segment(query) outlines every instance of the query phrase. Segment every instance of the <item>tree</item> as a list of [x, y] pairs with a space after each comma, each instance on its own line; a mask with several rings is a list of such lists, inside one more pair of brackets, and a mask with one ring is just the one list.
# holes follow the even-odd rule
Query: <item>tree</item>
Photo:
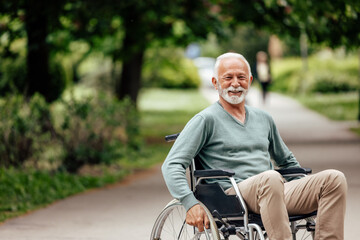
[[122, 43], [113, 41], [113, 47], [105, 52], [112, 57], [113, 62], [122, 61], [122, 72], [120, 77], [116, 79], [115, 90], [116, 95], [120, 100], [128, 96], [135, 103], [136, 103], [139, 90], [141, 86], [141, 74], [145, 51], [154, 44], [185, 46], [191, 42], [206, 38], [209, 32], [214, 32], [219, 35], [223, 35], [222, 26], [222, 21], [217, 14], [214, 7], [210, 0], [197, 1], [185, 0], [164, 1], [158, 0], [130, 0], [126, 1], [108, 0], [99, 1], [91, 0], [87, 1], [81, 0], [71, 0], [65, 6], [64, 17], [69, 20], [72, 24], [68, 26], [64, 26], [70, 31], [74, 39], [81, 39], [87, 42], [93, 49], [101, 46], [101, 40], [115, 38]]
[[141, 86], [141, 72], [145, 50], [155, 42], [160, 42], [163, 44], [172, 44], [184, 46], [193, 41], [206, 38], [209, 32], [214, 32], [222, 36], [222, 24], [220, 19], [212, 9], [214, 6], [208, 1], [193, 1], [189, 0], [163, 1], [159, 0], [145, 1], [132, 0], [134, 1], [127, 1], [126, 5], [120, 7], [119, 12], [123, 22], [124, 38], [122, 44], [121, 56], [123, 61], [123, 69], [120, 80], [118, 79], [116, 87], [116, 96], [120, 99], [128, 96], [135, 104], [139, 90]]
[[[224, 36], [224, 30], [227, 25], [233, 28], [240, 24], [248, 23], [262, 29], [268, 29], [280, 35], [288, 35], [299, 38], [302, 33], [306, 33], [311, 42], [323, 43], [333, 47], [344, 45], [355, 48], [359, 46], [359, 32], [354, 30], [359, 24], [359, 2], [355, 0], [328, 0], [320, 2], [313, 1], [279, 0], [203, 0], [199, 1], [185, 0], [162, 1], [158, 0], [129, 0], [125, 1], [109, 0], [57, 0], [49, 2], [45, 0], [17, 0], [9, 1], [1, 0], [0, 14], [5, 14], [11, 18], [24, 18], [26, 34], [28, 39], [27, 66], [28, 75], [27, 94], [30, 95], [37, 91], [45, 95], [47, 100], [51, 102], [53, 94], [49, 94], [49, 89], [62, 89], [51, 84], [51, 65], [49, 61], [52, 51], [56, 51], [55, 45], [50, 45], [49, 36], [61, 31], [69, 32], [69, 40], [84, 40], [90, 45], [88, 53], [100, 46], [102, 42], [113, 38], [113, 46], [107, 52], [115, 62], [122, 61], [122, 72], [120, 78], [116, 79], [115, 93], [119, 99], [130, 97], [135, 104], [139, 90], [141, 86], [141, 73], [145, 50], [155, 44], [184, 46], [191, 42], [206, 38], [210, 32], [214, 33], [219, 36]], [[68, 41], [61, 48], [66, 49]]]
[[[227, 14], [231, 25], [235, 26], [240, 23], [248, 22], [261, 29], [267, 29], [278, 35], [282, 36], [286, 35], [298, 39], [302, 38], [304, 44], [304, 36], [306, 36], [311, 43], [319, 44], [335, 48], [340, 46], [344, 46], [348, 49], [358, 49], [360, 45], [360, 34], [357, 30], [360, 23], [360, 2], [356, 0], [336, 0], [316, 1], [306, 0], [302, 1], [294, 0], [245, 0], [241, 1], [227, 0], [222, 0], [218, 2], [223, 14]], [[358, 119], [360, 122], [360, 86], [359, 89], [359, 110]], [[359, 68], [359, 86], [360, 84], [360, 66]], [[360, 49], [358, 55], [360, 60]]]
[[360, 43], [360, 38], [359, 34], [356, 30], [360, 22], [360, 2], [355, 0], [339, 0], [313, 1], [307, 0], [303, 1], [291, 0], [245, 0], [241, 1], [223, 0], [219, 2], [223, 14], [228, 14], [232, 25], [235, 26], [240, 23], [248, 22], [259, 28], [266, 29], [279, 35], [288, 35], [299, 38], [303, 30], [309, 38], [310, 42], [317, 43], [322, 43], [330, 47], [345, 46], [349, 48], [358, 47]]
[[[52, 80], [49, 58], [49, 49], [47, 39], [50, 30], [56, 28], [58, 22], [58, 18], [63, 1], [58, 0], [50, 2], [45, 0], [15, 0], [13, 1], [1, 1], [0, 13], [11, 19], [8, 23], [17, 19], [24, 23], [27, 40], [26, 69], [26, 80], [25, 89], [19, 89], [24, 91], [25, 95], [29, 97], [38, 92], [43, 95], [48, 102], [55, 100], [61, 93], [64, 88], [63, 83]], [[19, 30], [15, 32], [8, 25], [4, 28], [11, 37], [11, 41], [9, 41], [7, 51], [10, 52], [10, 45], [17, 37], [21, 37], [21, 34], [18, 34]], [[57, 80], [62, 80], [58, 78], [54, 78]]]

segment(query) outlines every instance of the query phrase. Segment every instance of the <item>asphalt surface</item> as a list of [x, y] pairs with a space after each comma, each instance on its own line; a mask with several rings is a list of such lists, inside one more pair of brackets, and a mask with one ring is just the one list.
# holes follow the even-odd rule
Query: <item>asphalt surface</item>
[[[53, 239], [58, 240], [81, 239], [131, 239], [136, 240], [149, 239], [150, 232], [157, 215], [165, 205], [172, 199], [167, 190], [159, 170], [160, 166], [156, 166], [149, 171], [138, 173], [122, 183], [76, 195], [55, 203], [47, 207], [17, 218], [11, 219], [0, 225], [0, 240], [38, 240]], [[359, 239], [357, 230], [360, 213], [360, 138], [348, 130], [350, 125], [331, 121], [303, 107], [293, 100], [283, 96], [275, 94], [270, 95], [265, 105], [260, 101], [259, 92], [252, 89], [248, 96], [248, 104], [261, 108], [269, 112], [273, 116], [283, 138], [298, 159], [302, 166], [312, 168], [314, 172], [332, 168], [343, 171], [346, 175], [349, 187], [345, 225], [345, 240]], [[216, 101], [217, 93], [212, 88], [204, 88], [203, 92], [210, 102]]]

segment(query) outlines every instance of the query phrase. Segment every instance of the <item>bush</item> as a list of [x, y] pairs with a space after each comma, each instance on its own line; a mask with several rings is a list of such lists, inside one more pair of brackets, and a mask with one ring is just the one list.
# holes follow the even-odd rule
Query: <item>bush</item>
[[303, 79], [299, 76], [304, 75], [301, 69], [301, 58], [288, 58], [286, 59], [273, 60], [271, 63], [271, 67], [272, 77], [273, 81], [271, 86], [271, 90], [277, 91], [285, 93], [295, 93], [299, 91], [299, 82]]
[[147, 87], [170, 88], [188, 89], [189, 88], [198, 88], [200, 85], [200, 79], [196, 67], [190, 59], [184, 58], [183, 54], [180, 50], [174, 49], [151, 49], [147, 52], [146, 57], [147, 61], [145, 62], [143, 70], [143, 84]]
[[356, 91], [358, 86], [355, 83], [347, 81], [346, 76], [335, 76], [331, 74], [327, 73], [319, 76], [315, 78], [315, 83], [314, 83], [312, 88], [312, 92], [327, 93], [334, 93], [345, 92]]
[[51, 124], [49, 107], [41, 95], [36, 94], [29, 102], [26, 102], [22, 96], [13, 96], [3, 99], [0, 105], [0, 166], [6, 166], [4, 167], [14, 166], [18, 167], [31, 157], [35, 157], [37, 153], [41, 152], [44, 147], [44, 143], [48, 141], [50, 136], [48, 131]]
[[62, 164], [62, 168], [70, 172], [75, 173], [83, 166], [87, 164], [97, 164], [104, 163], [109, 164], [126, 155], [128, 151], [137, 150], [141, 143], [139, 139], [138, 132], [137, 113], [129, 100], [121, 102], [103, 94], [93, 97], [89, 97], [81, 99], [76, 99], [73, 95], [68, 101], [62, 101], [63, 110], [61, 111], [62, 119], [57, 128], [58, 135], [63, 149]]
[[358, 77], [358, 69], [356, 56], [351, 55], [340, 57], [321, 58], [317, 55], [312, 55], [308, 60], [309, 69], [305, 72], [302, 67], [302, 62], [300, 58], [294, 58], [280, 59], [272, 62], [272, 67], [273, 83], [271, 87], [272, 90], [292, 94], [317, 92], [324, 93], [330, 93], [347, 92], [356, 90], [359, 88]]
[[0, 59], [1, 64], [0, 65], [0, 79], [0, 96], [4, 96], [9, 93], [23, 93], [25, 89], [26, 85], [26, 67], [25, 58], [23, 57], [19, 57], [16, 59], [9, 59], [11, 58], [4, 59]]
[[[60, 159], [54, 167], [73, 173], [77, 172], [81, 167], [87, 164], [109, 164], [140, 149], [142, 143], [139, 134], [138, 117], [135, 109], [129, 100], [120, 102], [110, 96], [100, 95], [79, 99], [72, 96], [69, 100], [61, 100], [55, 113], [50, 110], [50, 106], [41, 95], [36, 94], [27, 102], [20, 96], [11, 96], [3, 99], [0, 103], [0, 167], [20, 167], [27, 163], [37, 167], [40, 160], [44, 162], [44, 153], [54, 148], [61, 148]], [[52, 167], [49, 161], [46, 165]]]

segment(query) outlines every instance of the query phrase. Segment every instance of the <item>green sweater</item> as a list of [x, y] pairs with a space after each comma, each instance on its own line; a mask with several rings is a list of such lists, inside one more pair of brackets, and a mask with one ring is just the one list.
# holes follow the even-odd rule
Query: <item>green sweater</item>
[[[245, 105], [246, 113], [246, 118], [244, 124], [239, 121], [226, 111], [218, 101], [193, 117], [187, 124], [175, 142], [162, 166], [163, 175], [168, 188], [173, 197], [180, 200], [187, 210], [198, 203], [188, 185], [186, 177], [186, 168], [191, 164], [191, 160], [197, 155], [200, 162], [204, 169], [232, 169], [235, 173], [234, 179], [238, 182], [267, 170], [273, 169], [271, 159], [273, 159], [276, 165], [280, 168], [296, 167], [300, 165], [284, 143], [279, 133], [271, 116], [265, 112]], [[212, 181], [216, 181], [225, 189], [232, 187], [228, 179], [218, 179]]]

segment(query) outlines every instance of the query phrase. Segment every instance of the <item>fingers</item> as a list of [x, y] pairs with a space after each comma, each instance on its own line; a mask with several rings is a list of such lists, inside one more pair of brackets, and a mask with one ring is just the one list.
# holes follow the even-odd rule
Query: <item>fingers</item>
[[197, 227], [200, 232], [204, 231], [204, 227], [208, 229], [210, 226], [210, 222], [208, 218], [204, 209], [198, 204], [197, 204], [188, 210], [186, 218], [186, 223], [192, 226], [193, 226]]
[[210, 222], [208, 217], [205, 213], [204, 218], [205, 228], [208, 229], [210, 228]]
[[203, 232], [204, 230], [204, 225], [203, 220], [198, 220], [196, 224], [197, 229], [198, 227], [199, 232]]

